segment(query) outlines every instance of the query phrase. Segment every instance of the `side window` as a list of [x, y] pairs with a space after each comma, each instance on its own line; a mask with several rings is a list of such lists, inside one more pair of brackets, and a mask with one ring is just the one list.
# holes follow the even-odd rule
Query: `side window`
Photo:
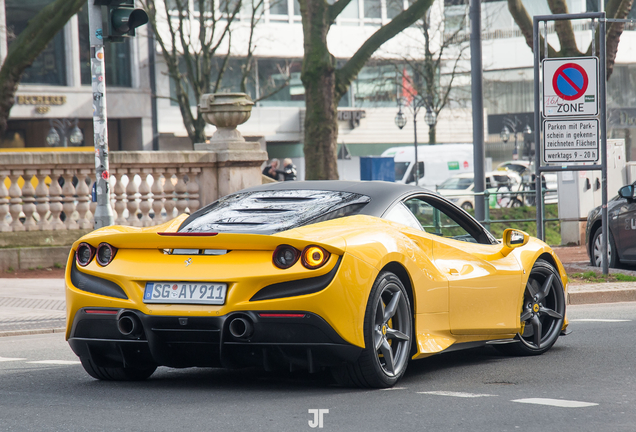
[[384, 219], [402, 224], [421, 231], [422, 227], [411, 211], [401, 203], [397, 203], [384, 217]]
[[411, 198], [404, 202], [405, 207], [409, 209], [422, 226], [423, 230], [429, 233], [452, 239], [476, 243], [480, 243], [476, 237], [465, 228], [466, 224], [462, 224], [442, 209], [435, 206], [432, 203], [419, 198]]
[[[423, 178], [425, 174], [424, 172], [425, 166], [424, 168], [424, 163], [425, 162], [422, 161], [418, 162], [419, 175], [419, 179]], [[406, 181], [407, 184], [414, 183], [415, 173], [415, 167], [413, 167]]]
[[486, 189], [490, 189], [493, 188], [491, 181], [491, 178], [490, 177], [486, 177]]

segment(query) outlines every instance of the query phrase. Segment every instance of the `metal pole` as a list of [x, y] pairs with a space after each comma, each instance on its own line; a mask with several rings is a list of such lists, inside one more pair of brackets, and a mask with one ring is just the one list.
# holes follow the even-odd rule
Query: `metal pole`
[[[485, 192], [485, 172], [484, 168], [485, 156], [483, 126], [484, 122], [483, 115], [483, 90], [482, 85], [483, 81], [482, 60], [481, 33], [481, 0], [470, 0], [470, 17], [471, 33], [470, 40], [471, 62], [471, 92], [472, 102], [474, 169], [474, 193], [479, 194]], [[475, 217], [481, 221], [485, 221], [485, 206], [488, 205], [485, 201], [485, 197], [480, 195], [475, 201]]]
[[[600, 20], [599, 49], [600, 56], [599, 61], [599, 80], [600, 112], [601, 157], [602, 175], [602, 256], [602, 270], [605, 275], [609, 274], [608, 245], [608, 210], [607, 205], [608, 201], [607, 178], [607, 139], [606, 116], [606, 30], [605, 13], [601, 11], [603, 16]], [[612, 251], [616, 254], [618, 252]]]
[[105, 71], [104, 60], [104, 33], [102, 27], [102, 13], [101, 6], [92, 4], [92, 0], [88, 0], [91, 73], [92, 77], [93, 105], [93, 120], [96, 172], [96, 181], [95, 185], [97, 206], [94, 217], [94, 229], [113, 225], [113, 212], [110, 202], [107, 120]]
[[156, 52], [155, 35], [152, 26], [148, 26], [148, 39], [149, 61], [149, 72], [151, 95], [152, 130], [153, 135], [152, 148], [155, 152], [159, 150], [158, 116], [157, 98], [156, 73]]
[[413, 117], [414, 127], [414, 139], [415, 161], [415, 185], [418, 186], [419, 184], [419, 168], [418, 151], [417, 128], [417, 109], [412, 112], [414, 113]]
[[[540, 113], [540, 99], [539, 88], [540, 76], [539, 72], [540, 56], [540, 46], [539, 21], [536, 16], [533, 19], [533, 41], [534, 63], [534, 123], [535, 145], [535, 193], [536, 215], [536, 222], [537, 238], [544, 240], [543, 225], [543, 212], [542, 207], [543, 205], [541, 192], [542, 188], [541, 174], [540, 170], [541, 164], [541, 142]], [[545, 54], [547, 57], [547, 49]]]

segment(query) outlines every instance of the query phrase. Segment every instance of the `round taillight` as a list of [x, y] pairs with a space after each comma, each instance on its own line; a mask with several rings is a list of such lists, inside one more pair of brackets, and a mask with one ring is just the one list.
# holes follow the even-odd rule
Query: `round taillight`
[[89, 264], [93, 258], [95, 254], [95, 248], [87, 243], [80, 243], [76, 251], [76, 259], [78, 264], [83, 267]]
[[280, 245], [275, 249], [273, 256], [273, 261], [276, 267], [283, 269], [289, 268], [295, 264], [300, 256], [300, 252], [295, 248], [291, 246], [287, 245]]
[[302, 263], [306, 268], [311, 269], [316, 269], [324, 265], [328, 260], [331, 254], [321, 247], [317, 246], [308, 246], [303, 250], [302, 255]]
[[117, 249], [107, 243], [101, 243], [97, 248], [96, 259], [101, 266], [105, 266], [109, 264], [115, 256]]

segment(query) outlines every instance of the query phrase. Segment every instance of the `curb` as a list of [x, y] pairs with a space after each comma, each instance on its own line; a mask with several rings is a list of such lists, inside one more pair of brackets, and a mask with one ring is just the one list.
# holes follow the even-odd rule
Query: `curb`
[[579, 292], [568, 293], [568, 299], [567, 304], [570, 305], [595, 304], [606, 303], [629, 302], [636, 302], [636, 289], [622, 289], [618, 290], [585, 291]]
[[38, 329], [22, 330], [4, 331], [0, 331], [0, 337], [18, 336], [31, 335], [48, 334], [55, 333], [63, 333], [67, 330], [64, 328], [53, 328], [51, 329]]

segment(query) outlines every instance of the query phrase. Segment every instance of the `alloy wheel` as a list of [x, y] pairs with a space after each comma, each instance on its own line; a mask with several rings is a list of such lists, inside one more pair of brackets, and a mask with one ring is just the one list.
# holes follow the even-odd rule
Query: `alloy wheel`
[[389, 283], [384, 286], [378, 300], [376, 307], [373, 334], [374, 347], [376, 352], [376, 358], [385, 374], [391, 377], [398, 375], [408, 364], [411, 334], [411, 326], [409, 316], [410, 312], [407, 300], [399, 286], [393, 283]]
[[532, 350], [541, 350], [552, 345], [560, 333], [564, 318], [565, 308], [563, 293], [558, 291], [562, 288], [557, 285], [554, 273], [541, 271], [534, 268], [526, 287], [523, 309], [520, 318], [522, 329], [519, 336], [522, 343]]

